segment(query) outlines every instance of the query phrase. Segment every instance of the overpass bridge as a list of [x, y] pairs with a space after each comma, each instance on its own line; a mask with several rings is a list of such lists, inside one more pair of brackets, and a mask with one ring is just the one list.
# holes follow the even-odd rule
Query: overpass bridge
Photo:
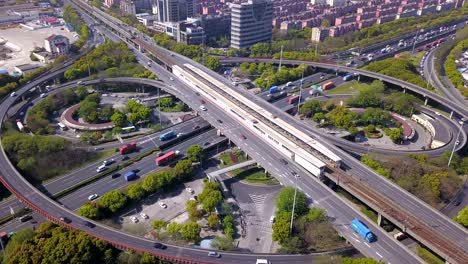
[[[397, 211], [402, 207], [408, 206], [408, 204], [392, 199], [392, 194], [396, 194], [400, 197], [411, 201], [423, 210], [416, 211], [405, 209], [410, 214], [414, 214], [414, 219], [418, 219], [418, 225], [410, 228], [412, 233], [424, 236], [421, 240], [427, 243], [426, 245], [452, 263], [464, 263], [468, 261], [466, 240], [467, 232], [434, 210], [396, 186], [382, 179], [377, 175], [351, 160], [349, 155], [323, 141], [326, 146], [321, 151], [327, 152], [328, 158], [332, 153], [327, 147], [346, 158], [348, 165], [355, 165], [356, 169], [371, 177], [374, 182], [386, 187], [379, 190], [383, 195], [360, 184], [353, 185], [364, 195], [368, 195], [372, 199], [376, 199], [375, 195], [382, 196], [388, 196], [382, 206], [389, 206]], [[105, 23], [115, 32], [130, 43], [138, 45], [139, 50], [149, 53], [168, 69], [172, 70], [174, 65], [185, 68], [189, 65], [196, 65], [199, 70], [203, 72], [204, 76], [210, 78], [197, 85], [202, 85], [204, 89], [210, 89], [216, 93], [211, 95], [214, 100], [219, 100], [231, 107], [241, 107], [247, 104], [250, 108], [261, 107], [244, 98], [242, 93], [236, 96], [238, 101], [227, 97], [216, 90], [216, 86], [223, 87], [226, 91], [233, 92], [225, 80], [211, 72], [201, 65], [192, 62], [180, 56], [136, 38], [129, 34], [120, 23], [112, 22], [108, 15], [90, 7], [82, 2], [76, 1], [80, 6]], [[243, 117], [263, 115], [261, 122], [272, 129], [271, 136], [273, 141], [282, 134], [289, 140], [303, 148], [312, 143], [306, 141], [307, 135], [298, 134], [299, 138], [293, 135], [289, 135], [277, 127], [287, 128], [291, 130], [298, 131], [292, 124], [296, 125], [293, 119], [277, 112], [270, 106], [262, 105], [263, 110], [259, 108], [248, 110], [248, 114], [242, 112]], [[331, 173], [344, 174], [341, 170], [335, 168], [338, 163], [325, 160], [328, 169]], [[444, 227], [437, 230], [432, 230], [427, 222], [434, 219]], [[184, 71], [196, 79], [204, 79], [186, 70]], [[34, 208], [41, 209], [33, 204]], [[130, 33], [135, 29], [129, 29]], [[220, 106], [220, 101], [216, 104]]]

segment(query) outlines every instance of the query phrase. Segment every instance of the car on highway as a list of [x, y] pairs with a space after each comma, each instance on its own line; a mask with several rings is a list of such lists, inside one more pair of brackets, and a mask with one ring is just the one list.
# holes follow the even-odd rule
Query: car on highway
[[174, 78], [172, 77], [169, 78], [171, 79], [169, 80], [174, 81]]
[[158, 205], [163, 208], [167, 208], [167, 205], [163, 202], [158, 202]]
[[200, 103], [203, 104], [207, 103], [202, 99], [200, 99]]
[[137, 217], [133, 216], [132, 215], [131, 220], [133, 223], [138, 223], [139, 221]]
[[101, 172], [107, 169], [106, 165], [102, 164], [104, 165], [100, 165], [96, 170], [96, 172], [100, 173]]
[[218, 119], [217, 118], [217, 122], [222, 124], [224, 122], [222, 120]]
[[458, 139], [455, 143], [455, 145], [460, 145], [458, 144], [460, 143]]
[[122, 161], [128, 160], [129, 158], [129, 156], [123, 156]]
[[222, 255], [217, 252], [211, 251], [209, 253], [208, 251], [208, 256], [211, 257], [216, 258], [220, 258], [221, 256]]
[[106, 166], [111, 164], [115, 161], [112, 159], [110, 160], [105, 160], [103, 161], [103, 165]]
[[143, 219], [147, 219], [150, 217], [148, 215], [143, 212], [142, 212], [139, 214], [141, 218], [142, 217]]
[[160, 249], [164, 249], [163, 250], [167, 248], [167, 246], [161, 243], [155, 243], [154, 246], [154, 248]]
[[206, 111], [207, 109], [205, 105], [200, 105], [199, 109], [203, 111]]
[[240, 137], [245, 140], [246, 139], [247, 139], [245, 135], [244, 134], [240, 134]]
[[83, 224], [88, 227], [90, 228], [94, 228], [95, 226], [96, 225], [88, 221], [83, 221]]
[[211, 144], [210, 142], [206, 142], [203, 144], [203, 146], [207, 146]]
[[71, 223], [72, 221], [68, 218], [64, 216], [62, 216], [61, 218], [60, 216], [60, 221], [67, 223]]
[[113, 174], [112, 174], [111, 178], [113, 179], [118, 178], [122, 175], [119, 173], [115, 173]]
[[11, 97], [15, 97], [16, 96], [16, 92], [12, 92], [10, 95]]
[[196, 130], [194, 129], [198, 129], [201, 127], [197, 124], [195, 124], [192, 128], [192, 129]]
[[20, 220], [20, 222], [26, 222], [32, 219], [33, 217], [30, 215], [25, 215], [19, 218]]
[[283, 165], [287, 165], [288, 163], [286, 160], [281, 158], [280, 161]]
[[194, 193], [193, 189], [189, 187], [188, 187], [184, 189], [186, 190], [186, 191], [191, 194]]
[[99, 197], [99, 195], [97, 194], [91, 194], [93, 195], [89, 195], [88, 198], [89, 201], [92, 201]]

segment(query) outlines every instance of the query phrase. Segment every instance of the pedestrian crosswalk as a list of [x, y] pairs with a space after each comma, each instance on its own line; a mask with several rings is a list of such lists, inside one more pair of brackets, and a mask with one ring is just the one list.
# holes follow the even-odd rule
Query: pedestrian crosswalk
[[264, 207], [264, 203], [267, 197], [266, 195], [263, 195], [249, 194], [249, 196], [253, 202], [255, 209], [258, 215], [262, 215], [263, 213]]

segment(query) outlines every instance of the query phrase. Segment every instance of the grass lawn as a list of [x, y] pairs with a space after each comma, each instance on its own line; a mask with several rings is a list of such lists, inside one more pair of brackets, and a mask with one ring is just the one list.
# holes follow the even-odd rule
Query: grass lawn
[[273, 177], [266, 175], [263, 168], [254, 167], [241, 171], [237, 171], [237, 170], [233, 172], [233, 176], [237, 177], [241, 180], [245, 181], [249, 183], [260, 184], [271, 185], [275, 185], [279, 184], [278, 180]]
[[414, 66], [417, 68], [419, 67], [419, 64], [422, 58], [425, 53], [425, 51], [422, 51], [417, 53], [412, 56], [411, 55], [409, 51], [406, 51], [400, 54], [400, 58], [409, 58]]
[[326, 91], [326, 94], [356, 94], [365, 87], [367, 87], [367, 84], [359, 83], [358, 81], [354, 80], [353, 81], [347, 82], [337, 87], [330, 90]]
[[441, 264], [445, 263], [444, 261], [434, 254], [428, 250], [420, 246], [417, 246], [417, 255], [427, 262], [425, 263], [432, 264]]
[[[243, 162], [247, 160], [243, 154], [243, 153], [230, 152], [226, 152], [224, 153], [219, 155], [218, 158], [222, 163], [221, 167], [226, 167], [234, 165], [234, 164]], [[234, 156], [236, 160], [237, 158], [237, 162], [232, 161]]]

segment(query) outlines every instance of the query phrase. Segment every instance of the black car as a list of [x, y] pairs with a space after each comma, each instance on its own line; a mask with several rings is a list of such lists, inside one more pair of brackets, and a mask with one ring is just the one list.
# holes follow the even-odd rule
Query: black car
[[280, 160], [283, 165], [287, 165], [289, 163], [284, 159], [280, 159]]
[[223, 121], [219, 119], [217, 119], [218, 124], [219, 123], [223, 123]]
[[60, 221], [67, 223], [71, 223], [72, 222], [69, 218], [65, 217], [60, 217]]
[[211, 144], [210, 142], [206, 142], [203, 144], [203, 146], [207, 146]]
[[120, 177], [122, 175], [119, 173], [115, 173], [113, 174], [112, 174], [111, 178], [112, 176], [112, 180], [113, 179]]
[[84, 221], [83, 224], [88, 227], [90, 228], [94, 228], [95, 226], [96, 225], [88, 221]]
[[127, 156], [123, 156], [122, 161], [128, 160], [130, 158]]
[[166, 249], [167, 247], [167, 246], [161, 243], [155, 243], [154, 246], [155, 248], [160, 249]]

